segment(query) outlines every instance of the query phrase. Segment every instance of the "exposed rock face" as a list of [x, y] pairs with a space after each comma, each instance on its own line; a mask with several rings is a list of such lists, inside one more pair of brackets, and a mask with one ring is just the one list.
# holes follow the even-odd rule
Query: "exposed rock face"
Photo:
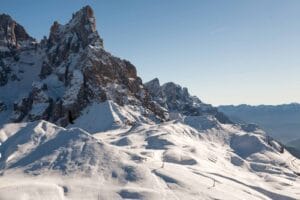
[[7, 109], [7, 108], [4, 102], [0, 101], [0, 112], [1, 112]]
[[0, 86], [2, 86], [6, 84], [8, 81], [8, 77], [9, 79], [8, 75], [10, 72], [10, 68], [6, 66], [4, 62], [0, 59]]
[[[166, 116], [165, 110], [156, 103], [152, 101], [150, 96], [144, 88], [142, 81], [137, 75], [136, 68], [128, 61], [113, 56], [104, 50], [103, 45], [103, 41], [97, 32], [95, 19], [92, 8], [88, 6], [73, 14], [72, 18], [66, 25], [62, 25], [55, 21], [51, 28], [49, 38], [44, 38], [32, 53], [42, 58], [39, 75], [35, 81], [30, 92], [14, 104], [14, 113], [12, 120], [16, 122], [27, 120], [32, 121], [42, 119], [51, 121], [63, 126], [68, 125], [70, 118], [74, 119], [78, 117], [83, 109], [93, 102], [99, 102], [111, 100], [120, 105], [128, 104], [142, 107], [145, 111], [144, 113], [155, 120], [164, 120]], [[0, 62], [0, 73], [1, 79], [0, 84], [4, 85], [8, 81], [6, 68]], [[31, 38], [24, 35], [21, 39], [26, 39]], [[16, 61], [15, 65], [20, 65], [20, 62]]]
[[187, 88], [182, 88], [181, 86], [171, 82], [166, 83], [160, 86], [159, 80], [156, 78], [146, 83], [145, 82], [145, 86], [154, 100], [160, 104], [161, 106], [165, 108], [171, 112], [177, 112], [182, 114], [186, 116], [206, 116], [204, 115], [214, 116], [219, 122], [224, 123], [232, 123], [224, 114], [220, 112], [214, 107], [209, 104], [202, 103], [198, 97], [190, 95]]
[[50, 34], [48, 42], [50, 46], [57, 44], [62, 44], [62, 43], [71, 49], [76, 50], [80, 50], [77, 48], [84, 48], [89, 45], [99, 46], [103, 48], [103, 42], [101, 38], [100, 38], [96, 29], [96, 20], [92, 8], [88, 6], [86, 6], [79, 11], [75, 13], [70, 21], [65, 25], [61, 25], [55, 21], [50, 30]]
[[[32, 121], [42, 119], [50, 121], [63, 126], [67, 126], [71, 119], [75, 119], [80, 116], [83, 109], [95, 102], [100, 102], [111, 100], [119, 105], [130, 105], [138, 107], [146, 117], [154, 121], [167, 120], [172, 114], [177, 113], [187, 116], [202, 116], [210, 122], [214, 120], [207, 116], [212, 116], [222, 123], [230, 123], [227, 117], [210, 105], [202, 102], [196, 97], [190, 95], [187, 89], [173, 83], [167, 83], [161, 86], [158, 79], [151, 81], [144, 86], [141, 79], [137, 75], [136, 67], [129, 62], [116, 57], [105, 51], [102, 40], [97, 31], [95, 18], [91, 7], [87, 6], [74, 14], [69, 22], [63, 26], [55, 21], [50, 29], [49, 37], [44, 39], [39, 43], [34, 43], [32, 38], [28, 35], [24, 29], [8, 16], [2, 15], [0, 22], [1, 33], [0, 39], [10, 53], [0, 59], [0, 86], [5, 86], [9, 82], [18, 81], [21, 85], [26, 78], [30, 83], [27, 92], [21, 96], [15, 95], [16, 102], [4, 102], [9, 107], [13, 107], [13, 114], [11, 118], [14, 122], [25, 121]], [[39, 70], [37, 75], [28, 74], [32, 80], [23, 76], [25, 64], [28, 70]]]
[[49, 63], [54, 67], [56, 67], [69, 58], [70, 54], [75, 54], [86, 49], [90, 45], [99, 48], [103, 48], [103, 41], [98, 34], [96, 30], [96, 21], [94, 16], [91, 7], [87, 6], [75, 13], [70, 21], [65, 25], [61, 25], [55, 21], [50, 30], [50, 33], [48, 41], [48, 55]]
[[15, 81], [19, 79], [17, 75], [13, 73], [11, 68], [7, 62], [11, 63], [19, 60], [19, 52], [29, 48], [33, 48], [36, 44], [34, 38], [30, 37], [23, 27], [12, 19], [9, 15], [4, 14], [0, 14], [0, 86], [6, 85], [9, 80]]
[[22, 26], [15, 22], [10, 16], [5, 14], [1, 14], [0, 17], [0, 48], [1, 46], [3, 51], [4, 50], [19, 48], [22, 44], [24, 42], [29, 41], [33, 41], [33, 38], [30, 37]]

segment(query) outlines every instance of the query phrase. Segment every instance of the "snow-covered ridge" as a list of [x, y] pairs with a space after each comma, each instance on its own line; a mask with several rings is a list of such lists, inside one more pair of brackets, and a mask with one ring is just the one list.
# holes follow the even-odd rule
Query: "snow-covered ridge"
[[[128, 61], [115, 57], [103, 49], [103, 42], [96, 29], [95, 19], [92, 8], [89, 5], [74, 14], [69, 22], [63, 26], [56, 21], [51, 28], [49, 38], [45, 38], [39, 43], [35, 43], [29, 44], [30, 48], [22, 48], [16, 49], [13, 54], [0, 55], [0, 123], [9, 122], [33, 121], [42, 119], [50, 121], [63, 126], [67, 126], [72, 120], [78, 118], [83, 110], [94, 103], [100, 103], [107, 100], [111, 100], [119, 105], [132, 105], [141, 110], [144, 110], [143, 114], [153, 121], [165, 120], [165, 110], [152, 101], [148, 93], [144, 88], [142, 81], [137, 75], [136, 68]], [[23, 87], [15, 87], [15, 85], [20, 85]]]
[[11, 51], [15, 51], [17, 49], [23, 48], [31, 43], [35, 42], [35, 40], [31, 37], [28, 34], [22, 26], [12, 19], [9, 15], [5, 14], [0, 14], [0, 54], [1, 56], [12, 53], [11, 52]]
[[[91, 134], [79, 128], [62, 128], [45, 121], [40, 121], [20, 125], [16, 124], [7, 125], [4, 129], [8, 138], [2, 138], [0, 166], [0, 199], [25, 199], [29, 194], [32, 199], [38, 199], [47, 194], [47, 198], [70, 199], [193, 199], [299, 199], [299, 178], [296, 174], [299, 164], [288, 152], [281, 153], [275, 141], [266, 141], [264, 133], [247, 133], [232, 125], [221, 125], [223, 130], [211, 129], [206, 132], [201, 132], [183, 123], [172, 121], [159, 124], [138, 124], [113, 130]], [[85, 193], [81, 192], [84, 187]]]
[[171, 113], [171, 118], [178, 116], [178, 113], [185, 116], [201, 116], [202, 119], [207, 118], [208, 121], [211, 121], [212, 117], [216, 119], [213, 121], [218, 121], [222, 123], [232, 123], [224, 114], [220, 112], [214, 107], [209, 104], [203, 103], [198, 97], [190, 95], [187, 88], [181, 86], [172, 82], [170, 82], [160, 85], [159, 80], [156, 78], [146, 83], [145, 82], [145, 86], [155, 101]]
[[161, 86], [158, 79], [143, 84], [141, 79], [137, 75], [136, 68], [130, 62], [116, 57], [105, 51], [102, 40], [98, 34], [92, 9], [88, 5], [74, 14], [71, 20], [63, 26], [56, 22], [52, 26], [50, 36], [37, 44], [29, 43], [27, 48], [19, 48], [11, 54], [0, 54], [0, 154], [0, 200], [51, 199], [173, 199], [300, 199], [299, 161], [295, 158], [280, 144], [271, 138], [255, 125], [241, 125], [232, 123], [226, 116], [210, 105], [189, 94], [188, 90], [174, 83], [166, 83]]

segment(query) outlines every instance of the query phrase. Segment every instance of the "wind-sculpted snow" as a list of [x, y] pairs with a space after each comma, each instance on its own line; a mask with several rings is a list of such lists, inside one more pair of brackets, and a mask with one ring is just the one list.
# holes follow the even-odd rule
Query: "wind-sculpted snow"
[[[63, 199], [62, 190], [79, 193], [80, 189], [71, 189], [74, 187], [80, 187], [72, 184], [63, 187], [57, 182], [54, 184], [41, 184], [34, 181], [40, 181], [38, 177], [49, 177], [49, 179], [56, 177], [60, 177], [65, 180], [73, 177], [77, 180], [89, 178], [95, 182], [88, 185], [84, 182], [80, 183], [81, 187], [86, 187], [93, 192], [91, 196], [80, 197], [76, 194], [76, 199], [95, 199], [99, 198], [96, 185], [103, 187], [107, 187], [105, 196], [114, 191], [115, 196], [125, 196], [125, 190], [121, 188], [132, 187], [142, 188], [143, 187], [148, 188], [147, 194], [154, 196], [157, 188], [155, 177], [152, 176], [150, 169], [133, 161], [131, 155], [125, 151], [114, 147], [94, 137], [88, 133], [78, 128], [65, 129], [44, 121], [27, 124], [23, 129], [16, 132], [10, 137], [4, 141], [0, 149], [2, 156], [0, 161], [2, 174], [5, 178], [16, 175], [33, 178], [29, 183], [18, 183], [8, 187], [2, 188], [4, 182], [0, 181], [0, 197], [13, 199], [23, 199], [29, 195], [34, 199], [38, 199], [43, 195], [52, 195], [53, 199], [59, 197]], [[21, 187], [22, 191], [14, 196], [7, 195], [6, 193], [16, 189], [16, 187]], [[30, 187], [35, 187], [37, 193], [34, 193]], [[120, 187], [119, 190], [114, 187]]]
[[232, 137], [230, 143], [231, 148], [240, 156], [243, 158], [247, 158], [249, 156], [253, 154], [261, 151], [265, 149], [266, 147], [263, 143], [257, 136], [253, 136], [246, 134], [242, 135], [237, 135]]
[[85, 200], [138, 199], [152, 200], [163, 199], [226, 199], [230, 200], [241, 199], [245, 200], [262, 199], [300, 199], [299, 160], [294, 157], [280, 144], [255, 125], [248, 124], [240, 125], [232, 123], [225, 115], [212, 106], [189, 94], [187, 89], [172, 82], [160, 85], [158, 78], [145, 84], [137, 75], [136, 68], [128, 61], [117, 58], [104, 50], [103, 43], [96, 29], [92, 7], [86, 6], [74, 14], [71, 20], [65, 26], [55, 22], [51, 28], [50, 36], [37, 43], [25, 34], [15, 36], [27, 40], [17, 44], [13, 36], [8, 44], [1, 41], [6, 35], [0, 34], [0, 162], [0, 200], [23, 200], [32, 199]]
[[[1, 159], [1, 170], [22, 169], [23, 172], [36, 175], [41, 173], [46, 174], [51, 171], [56, 171], [59, 173], [68, 174], [72, 173], [103, 176], [104, 179], [107, 174], [106, 170], [114, 170], [117, 177], [122, 170], [128, 177], [133, 177], [136, 171], [135, 167], [130, 168], [130, 165], [123, 164], [121, 157], [125, 158], [127, 157], [126, 153], [121, 152], [100, 141], [93, 137], [88, 133], [78, 128], [64, 129], [44, 121], [39, 122], [29, 123], [27, 126], [20, 130], [4, 141], [0, 148], [2, 154]], [[120, 169], [114, 168], [116, 166], [120, 167]]]
[[144, 117], [143, 113], [146, 113], [145, 109], [141, 109], [141, 107], [135, 106], [126, 105], [121, 107], [112, 101], [107, 101], [102, 103], [95, 103], [83, 110], [80, 117], [76, 119], [73, 125], [70, 125], [70, 127], [80, 127], [85, 130], [91, 133], [101, 132], [104, 131], [132, 125], [136, 123], [146, 123], [151, 124], [155, 123], [149, 118]]
[[[295, 174], [299, 165], [288, 152], [281, 153], [264, 141], [264, 134], [242, 132], [240, 128], [234, 125], [222, 125], [221, 129], [212, 129], [202, 132], [182, 123], [173, 121], [159, 124], [148, 124], [138, 123], [103, 132], [91, 134], [79, 128], [62, 128], [45, 121], [41, 121], [22, 125], [10, 124], [0, 130], [6, 133], [7, 138], [2, 140], [0, 150], [2, 154], [1, 162], [0, 199], [25, 199], [29, 194], [32, 199], [38, 199], [44, 195], [49, 195], [55, 199], [200, 199], [300, 199], [300, 178]], [[225, 135], [220, 139], [219, 134]], [[235, 146], [242, 143], [246, 145]]]

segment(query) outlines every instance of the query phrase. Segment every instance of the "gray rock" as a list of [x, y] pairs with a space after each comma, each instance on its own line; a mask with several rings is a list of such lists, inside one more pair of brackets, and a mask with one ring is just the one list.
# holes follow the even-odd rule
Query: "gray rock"
[[182, 87], [179, 85], [172, 82], [165, 83], [161, 86], [158, 79], [156, 78], [144, 84], [146, 88], [150, 94], [152, 99], [159, 103], [164, 108], [171, 112], [180, 113], [187, 116], [201, 116], [210, 115], [215, 117], [219, 122], [224, 123], [231, 123], [227, 116], [220, 112], [214, 107], [209, 104], [203, 103], [198, 97], [190, 95], [187, 88]]
[[[71, 119], [75, 119], [81, 115], [81, 111], [93, 102], [102, 102], [107, 100], [111, 100], [122, 106], [127, 104], [143, 107], [145, 111], [143, 114], [155, 121], [164, 120], [166, 115], [164, 109], [152, 100], [149, 94], [144, 87], [141, 78], [137, 76], [136, 68], [129, 61], [118, 58], [105, 51], [103, 46], [103, 42], [96, 29], [96, 20], [92, 9], [88, 5], [74, 14], [72, 18], [68, 23], [64, 25], [54, 22], [50, 30], [49, 38], [44, 38], [38, 46], [38, 50], [35, 51], [31, 49], [30, 53], [42, 58], [40, 66], [41, 68], [38, 79], [39, 83], [34, 83], [30, 92], [23, 98], [14, 104], [14, 112], [13, 121], [32, 121], [42, 119], [47, 120], [65, 126], [69, 124]], [[9, 75], [9, 71], [0, 63], [0, 82], [0, 86], [6, 84], [13, 76]], [[14, 36], [11, 43], [17, 48], [18, 38], [22, 40], [31, 40], [24, 30]], [[19, 48], [16, 55], [23, 53], [29, 49]], [[14, 60], [13, 66], [22, 65], [22, 61]], [[57, 80], [57, 84], [45, 84], [49, 81]], [[13, 60], [13, 56], [8, 56], [7, 60]], [[20, 80], [16, 74], [15, 81]]]

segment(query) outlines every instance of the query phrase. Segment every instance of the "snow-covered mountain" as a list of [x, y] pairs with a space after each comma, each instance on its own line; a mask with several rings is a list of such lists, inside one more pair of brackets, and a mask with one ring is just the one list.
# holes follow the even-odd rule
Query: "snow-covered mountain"
[[146, 83], [145, 82], [145, 86], [148, 90], [153, 99], [172, 114], [182, 114], [188, 116], [212, 116], [216, 118], [219, 122], [227, 124], [228, 123], [233, 123], [224, 114], [220, 112], [214, 107], [209, 104], [203, 103], [198, 97], [190, 95], [187, 88], [182, 88], [181, 86], [171, 82], [166, 83], [161, 86], [159, 80], [156, 78]]
[[290, 141], [300, 138], [300, 104], [294, 103], [286, 104], [274, 106], [270, 105], [250, 106], [251, 105], [227, 106], [221, 106], [217, 108], [228, 116], [234, 121], [243, 123], [244, 122], [253, 123], [257, 124], [265, 130], [269, 134], [280, 141], [285, 144]]
[[0, 16], [0, 70], [0, 154], [0, 200], [46, 199], [214, 199], [300, 199], [300, 161], [294, 157], [281, 145], [256, 126], [249, 124], [240, 125], [234, 123], [216, 108], [189, 94], [188, 90], [174, 83], [160, 84], [158, 78], [144, 84], [137, 75], [136, 68], [128, 61], [117, 58], [104, 50], [103, 42], [96, 29], [92, 7], [86, 6], [74, 14], [71, 20], [64, 26], [55, 21], [51, 28], [49, 37], [37, 43], [20, 25], [7, 15]]
[[[1, 57], [1, 77], [6, 77], [0, 89], [1, 106], [3, 107], [0, 118], [16, 122], [24, 121], [47, 120], [65, 126], [69, 124], [70, 118], [77, 118], [82, 110], [94, 102], [102, 102], [106, 100], [112, 100], [120, 105], [130, 104], [138, 106], [144, 109], [144, 115], [152, 115], [153, 120], [165, 120], [164, 110], [154, 103], [149, 96], [136, 72], [136, 68], [128, 61], [117, 58], [105, 51], [103, 47], [103, 42], [96, 29], [95, 18], [92, 10], [88, 5], [74, 14], [71, 20], [66, 25], [60, 25], [57, 21], [51, 26], [49, 37], [44, 39], [39, 43], [34, 43], [30, 37], [27, 43], [21, 42], [19, 45], [11, 47], [10, 43], [6, 44], [10, 33], [8, 32], [0, 38], [4, 53]], [[3, 23], [4, 29], [11, 30], [11, 32], [18, 31], [10, 27], [4, 27], [8, 23]], [[14, 40], [18, 41], [18, 37]]]

